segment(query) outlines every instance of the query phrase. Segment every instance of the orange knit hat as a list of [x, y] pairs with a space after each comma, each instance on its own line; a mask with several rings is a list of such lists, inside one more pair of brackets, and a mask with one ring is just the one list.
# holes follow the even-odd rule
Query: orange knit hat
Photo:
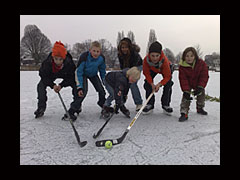
[[52, 56], [56, 56], [61, 57], [64, 59], [66, 58], [67, 51], [64, 46], [65, 45], [61, 43], [61, 41], [58, 42], [56, 41], [52, 49]]

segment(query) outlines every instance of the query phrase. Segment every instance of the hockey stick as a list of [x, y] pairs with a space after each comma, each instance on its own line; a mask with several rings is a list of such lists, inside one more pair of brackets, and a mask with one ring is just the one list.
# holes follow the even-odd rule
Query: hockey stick
[[108, 123], [115, 113], [116, 105], [114, 105], [114, 112], [112, 112], [110, 116], [103, 125], [98, 131], [97, 134], [94, 134], [93, 137], [95, 139], [98, 137], [106, 125]]
[[79, 135], [76, 130], [72, 120], [71, 120], [70, 116], [68, 112], [61, 96], [59, 92], [58, 93], [59, 97], [66, 113], [68, 117], [69, 120], [74, 132], [76, 138], [78, 143], [80, 146], [80, 147], [84, 147], [87, 143], [87, 141], [85, 141], [81, 142], [80, 139]]
[[96, 141], [96, 143], [95, 143], [97, 147], [100, 147], [105, 146], [105, 142], [107, 141], [111, 141], [112, 143], [112, 145], [116, 145], [121, 143], [124, 139], [137, 119], [140, 115], [143, 110], [151, 98], [153, 96], [154, 92], [152, 92], [143, 105], [136, 115], [131, 122], [121, 137], [117, 139], [111, 139]]
[[113, 114], [112, 112], [110, 116], [103, 125], [98, 131], [97, 134], [94, 134], [93, 137], [95, 139], [98, 137], [106, 125], [110, 120], [113, 116], [114, 115], [114, 111]]

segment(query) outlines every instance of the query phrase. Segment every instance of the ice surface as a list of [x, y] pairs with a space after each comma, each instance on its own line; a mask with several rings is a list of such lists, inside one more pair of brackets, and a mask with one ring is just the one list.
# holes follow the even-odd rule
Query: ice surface
[[[37, 92], [36, 88], [40, 78], [37, 71], [20, 71], [20, 164], [47, 165], [63, 165], [67, 164], [74, 165], [123, 165], [121, 164], [138, 165], [156, 164], [163, 165], [179, 165], [183, 164], [192, 165], [204, 165], [209, 164], [216, 165], [220, 164], [220, 103], [206, 101], [205, 109], [208, 113], [207, 117], [196, 113], [196, 103], [195, 99], [191, 104], [189, 116], [189, 120], [185, 122], [177, 122], [180, 115], [180, 103], [182, 95], [178, 79], [178, 71], [174, 71], [173, 78], [174, 82], [171, 105], [174, 111], [171, 117], [163, 114], [160, 101], [161, 100], [162, 88], [156, 95], [155, 109], [151, 115], [140, 115], [136, 122], [122, 143], [114, 146], [112, 149], [99, 148], [95, 146], [95, 141], [92, 137], [104, 123], [104, 119], [99, 119], [101, 109], [96, 103], [98, 96], [90, 82], [88, 94], [83, 103], [83, 109], [75, 123], [74, 123], [82, 141], [88, 141], [88, 144], [82, 148], [78, 145], [71, 126], [69, 122], [61, 120], [64, 110], [57, 94], [52, 89], [47, 88], [48, 101], [45, 115], [39, 119], [35, 119], [33, 114], [37, 107]], [[120, 113], [114, 116], [97, 139], [97, 140], [106, 139], [119, 138], [123, 133], [135, 115], [135, 106], [130, 91], [126, 105], [131, 113], [131, 119], [126, 118]], [[206, 90], [209, 95], [219, 97], [220, 93], [220, 73], [213, 72], [209, 72], [210, 78]], [[68, 109], [72, 99], [71, 88], [63, 88], [60, 92]], [[143, 98], [145, 101], [145, 91], [143, 87], [144, 75], [142, 74], [138, 84]], [[155, 83], [162, 79], [161, 75], [156, 75]], [[59, 79], [55, 82], [62, 82]]]

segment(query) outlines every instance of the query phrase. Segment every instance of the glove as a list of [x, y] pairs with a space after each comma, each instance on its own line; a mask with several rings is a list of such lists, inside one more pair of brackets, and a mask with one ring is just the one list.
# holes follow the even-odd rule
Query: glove
[[185, 93], [184, 91], [183, 96], [185, 99], [191, 101], [189, 100], [193, 100], [193, 99], [190, 95], [190, 93], [186, 92]]
[[203, 90], [203, 88], [201, 87], [197, 87], [196, 91], [195, 89], [194, 91], [194, 93], [193, 91], [194, 96], [198, 96], [202, 94]]

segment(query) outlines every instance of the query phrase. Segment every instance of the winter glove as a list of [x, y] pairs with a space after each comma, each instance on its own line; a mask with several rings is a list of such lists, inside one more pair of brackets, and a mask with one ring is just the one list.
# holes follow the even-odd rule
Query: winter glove
[[189, 92], [185, 92], [184, 91], [183, 96], [185, 99], [191, 101], [189, 100], [193, 100], [193, 98], [191, 97]]
[[193, 94], [194, 96], [198, 96], [202, 94], [204, 88], [201, 87], [197, 87], [197, 89], [193, 91]]

